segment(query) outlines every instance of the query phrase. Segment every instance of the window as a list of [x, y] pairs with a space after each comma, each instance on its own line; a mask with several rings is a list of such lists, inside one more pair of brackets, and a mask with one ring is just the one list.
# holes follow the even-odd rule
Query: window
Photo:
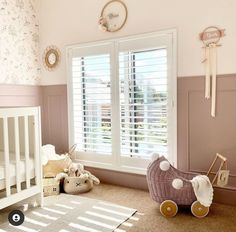
[[109, 41], [73, 46], [68, 48], [68, 68], [69, 72], [68, 83], [69, 109], [70, 123], [69, 127], [70, 135], [70, 145], [77, 143], [77, 158], [86, 165], [136, 173], [144, 173], [153, 152], [157, 152], [165, 156], [174, 164], [176, 153], [176, 97], [175, 52], [175, 30], [159, 33], [155, 33]]
[[74, 111], [73, 109], [74, 117], [74, 140], [78, 145], [78, 150], [86, 152], [94, 152], [104, 154], [112, 154], [111, 143], [111, 99], [110, 76], [110, 58], [108, 53], [103, 55], [72, 58], [73, 103]]
[[167, 100], [168, 96], [167, 87], [167, 50], [162, 48], [160, 49], [154, 49], [136, 52], [123, 52], [119, 54], [119, 61], [120, 93], [121, 115], [121, 154], [132, 157], [149, 158], [152, 152], [154, 151], [167, 156]]

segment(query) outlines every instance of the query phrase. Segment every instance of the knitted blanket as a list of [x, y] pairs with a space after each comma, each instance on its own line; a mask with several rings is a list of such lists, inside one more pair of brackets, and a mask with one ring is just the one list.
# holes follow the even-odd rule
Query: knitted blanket
[[206, 175], [200, 175], [193, 177], [193, 179], [191, 181], [194, 191], [195, 194], [197, 199], [203, 206], [208, 207], [212, 204], [213, 196], [213, 188], [211, 183], [209, 179]]

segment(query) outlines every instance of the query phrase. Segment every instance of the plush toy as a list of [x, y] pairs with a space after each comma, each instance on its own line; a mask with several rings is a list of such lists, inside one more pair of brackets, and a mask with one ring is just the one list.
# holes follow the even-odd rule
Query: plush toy
[[75, 194], [82, 193], [90, 191], [93, 187], [94, 184], [98, 185], [100, 182], [98, 178], [93, 175], [88, 171], [84, 170], [79, 176], [68, 176], [68, 174], [62, 173], [58, 174], [56, 178], [58, 180], [64, 178], [63, 187], [65, 192], [69, 194]]
[[100, 30], [105, 31], [103, 32], [108, 31], [108, 26], [107, 21], [104, 17], [100, 17], [98, 22]]
[[80, 176], [84, 171], [84, 166], [82, 164], [78, 163], [71, 163], [68, 168], [67, 173], [68, 171], [68, 175], [69, 177], [73, 177]]
[[82, 193], [90, 191], [93, 187], [93, 184], [97, 184], [97, 186], [100, 182], [98, 178], [97, 178], [89, 172], [87, 171], [86, 171], [78, 177], [66, 177], [64, 180], [64, 191], [69, 194], [75, 194]]

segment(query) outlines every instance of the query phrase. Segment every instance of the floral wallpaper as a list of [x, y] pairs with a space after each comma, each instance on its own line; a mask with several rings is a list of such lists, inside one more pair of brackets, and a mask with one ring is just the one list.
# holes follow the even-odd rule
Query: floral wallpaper
[[0, 0], [0, 84], [11, 84], [34, 85], [38, 85], [40, 76], [39, 47], [39, 26], [37, 10], [37, 5], [39, 0]]

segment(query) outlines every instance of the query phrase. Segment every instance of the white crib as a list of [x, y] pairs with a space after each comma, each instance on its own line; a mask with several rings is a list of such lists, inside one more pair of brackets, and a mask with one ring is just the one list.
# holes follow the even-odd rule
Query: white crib
[[25, 199], [35, 196], [38, 201], [39, 205], [43, 205], [42, 174], [42, 169], [40, 156], [41, 138], [41, 130], [40, 107], [21, 107], [17, 108], [0, 108], [0, 210]]

